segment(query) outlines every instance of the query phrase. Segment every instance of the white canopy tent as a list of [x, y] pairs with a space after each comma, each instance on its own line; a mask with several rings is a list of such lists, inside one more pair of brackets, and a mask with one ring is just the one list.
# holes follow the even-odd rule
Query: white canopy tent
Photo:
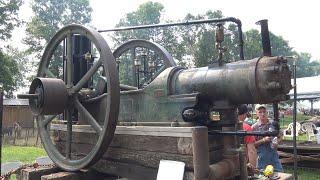
[[[320, 76], [314, 76], [312, 77], [308, 77], [298, 78], [296, 79], [297, 87], [297, 99], [304, 100], [304, 101], [299, 102], [304, 106], [310, 108], [311, 106], [311, 104], [309, 100], [314, 99], [320, 99]], [[313, 107], [313, 108], [318, 109], [320, 108], [320, 101], [314, 102]], [[290, 99], [293, 99], [293, 89], [291, 89], [290, 93], [289, 91]], [[291, 81], [292, 83], [290, 84], [293, 84], [293, 79]]]

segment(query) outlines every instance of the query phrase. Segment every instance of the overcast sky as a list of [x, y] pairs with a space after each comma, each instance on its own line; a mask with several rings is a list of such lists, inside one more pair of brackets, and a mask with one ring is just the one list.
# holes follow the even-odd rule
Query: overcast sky
[[[239, 0], [198, 0], [194, 1], [178, 0], [156, 0], [164, 5], [164, 19], [178, 20], [183, 18], [187, 13], [198, 14], [203, 14], [208, 10], [221, 10], [226, 17], [236, 17], [242, 21], [244, 31], [254, 28], [259, 29], [259, 27], [254, 23], [262, 19], [269, 19], [269, 30], [289, 41], [289, 45], [299, 52], [306, 52], [311, 53], [313, 59], [320, 59], [320, 25], [319, 20], [320, 14], [318, 2], [315, 0], [298, 0]], [[119, 19], [125, 17], [125, 14], [136, 10], [140, 4], [148, 1], [146, 0], [113, 0], [109, 1], [103, 0], [90, 0], [90, 4], [93, 9], [92, 20], [92, 25], [99, 29], [104, 29], [113, 28], [119, 21]], [[21, 18], [27, 20], [28, 20], [32, 11], [29, 6], [29, 0], [25, 0], [25, 4], [21, 10]], [[14, 33], [14, 39], [17, 43], [24, 33]]]
[[[209, 10], [221, 10], [225, 16], [239, 18], [243, 24], [243, 30], [247, 30], [253, 28], [260, 28], [254, 23], [257, 21], [263, 19], [269, 19], [269, 30], [277, 35], [281, 35], [284, 39], [289, 41], [289, 45], [299, 52], [307, 52], [311, 53], [314, 59], [320, 59], [320, 24], [319, 20], [320, 14], [318, 1], [306, 0], [267, 0], [263, 1], [259, 0], [198, 0], [194, 1], [178, 0], [163, 0], [157, 1], [163, 4], [165, 8], [164, 16], [168, 19], [182, 19], [187, 13], [198, 14], [202, 14]], [[99, 29], [113, 28], [120, 18], [124, 17], [126, 13], [136, 10], [141, 3], [146, 2], [145, 0], [117, 0], [111, 1], [91, 0], [90, 3], [93, 9], [93, 25]]]

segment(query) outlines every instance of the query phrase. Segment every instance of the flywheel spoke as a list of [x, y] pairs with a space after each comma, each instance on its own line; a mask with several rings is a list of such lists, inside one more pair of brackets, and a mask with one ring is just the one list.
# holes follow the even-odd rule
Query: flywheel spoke
[[73, 92], [78, 92], [83, 87], [85, 83], [89, 81], [90, 79], [102, 64], [102, 61], [99, 59], [90, 69], [82, 78], [72, 89]]
[[46, 67], [44, 71], [47, 76], [47, 77], [52, 78], [56, 78], [56, 76], [47, 68]]
[[75, 107], [78, 109], [79, 113], [83, 114], [88, 123], [92, 126], [95, 131], [100, 135], [102, 131], [102, 128], [101, 127], [95, 119], [79, 101], [79, 100], [77, 97], [75, 100]]
[[67, 124], [67, 130], [66, 145], [66, 157], [67, 159], [71, 159], [71, 151], [72, 135], [72, 110], [70, 109], [69, 108], [66, 112]]
[[73, 73], [72, 62], [72, 34], [68, 33], [67, 38], [67, 61], [66, 65], [67, 63], [66, 69], [67, 67], [67, 75], [66, 73], [67, 79], [66, 77], [67, 82], [66, 82], [68, 86], [71, 86], [72, 82], [72, 77]]
[[52, 115], [46, 118], [45, 119], [42, 124], [43, 124], [44, 128], [45, 127], [58, 115]]
[[[112, 140], [115, 128], [119, 110], [120, 93], [118, 73], [114, 57], [108, 45], [102, 36], [95, 30], [77, 24], [73, 24], [65, 27], [58, 31], [48, 43], [44, 51], [40, 64], [36, 79], [30, 89], [35, 94], [42, 94], [34, 97], [32, 106], [34, 114], [38, 115], [37, 124], [42, 142], [48, 155], [55, 164], [64, 170], [75, 171], [89, 167], [98, 161], [107, 149]], [[73, 157], [74, 153], [78, 153], [74, 146], [75, 125], [73, 128], [73, 119], [79, 114], [94, 130], [98, 136], [94, 146], [84, 157]], [[65, 132], [65, 126], [56, 124], [52, 130], [62, 132], [67, 137], [63, 143], [52, 136], [49, 126], [57, 116], [56, 114], [60, 114], [64, 112], [64, 118], [67, 122]], [[90, 62], [80, 62], [84, 65], [87, 64], [90, 68], [75, 74], [73, 68], [78, 68], [77, 64], [73, 64], [73, 60], [83, 59], [83, 56], [87, 61], [87, 52], [91, 53], [91, 51], [97, 52], [97, 56], [93, 57], [90, 53]], [[90, 80], [96, 75], [101, 73], [109, 82], [101, 81], [96, 88], [92, 89]], [[101, 105], [105, 106], [99, 113], [99, 119], [89, 113], [93, 113], [83, 104], [90, 104], [90, 107], [97, 108]], [[88, 48], [84, 48], [81, 52], [77, 53], [78, 44], [88, 44]], [[85, 42], [78, 42], [78, 38], [86, 38]], [[55, 64], [60, 57], [64, 59], [58, 62], [61, 64]], [[90, 83], [90, 89], [84, 86]], [[61, 45], [63, 49], [58, 49]], [[80, 96], [84, 99], [78, 99]]]

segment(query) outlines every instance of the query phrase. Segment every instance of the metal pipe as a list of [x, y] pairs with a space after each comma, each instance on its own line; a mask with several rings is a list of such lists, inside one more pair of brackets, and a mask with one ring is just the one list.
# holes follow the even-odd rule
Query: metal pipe
[[269, 33], [268, 24], [268, 20], [266, 19], [264, 19], [259, 21], [255, 24], [257, 24], [261, 26], [261, 36], [262, 40], [263, 54], [265, 56], [271, 56], [271, 49]]
[[2, 151], [2, 125], [3, 109], [3, 91], [1, 85], [0, 88], [0, 175], [2, 171], [1, 172], [2, 168], [1, 170], [2, 159], [2, 155], [1, 157]]
[[[264, 19], [259, 21], [255, 24], [257, 24], [261, 26], [261, 34], [262, 44], [263, 52], [263, 56], [272, 56], [272, 54], [270, 40], [268, 25], [268, 20], [266, 19]], [[279, 103], [275, 102], [273, 104], [274, 120], [278, 122], [279, 122], [279, 109], [278, 104]]]
[[247, 180], [248, 178], [247, 164], [246, 155], [246, 149], [245, 145], [241, 144], [239, 150], [239, 158], [240, 174], [240, 179], [243, 180]]
[[249, 132], [241, 130], [239, 131], [224, 131], [216, 130], [212, 130], [207, 132], [211, 135], [221, 135], [226, 136], [224, 135], [235, 136], [278, 136], [279, 132], [279, 131], [275, 130], [277, 131], [251, 131]]
[[293, 142], [294, 160], [294, 179], [296, 180], [298, 179], [297, 174], [297, 151], [296, 134], [296, 122], [297, 110], [296, 112], [297, 104], [297, 92], [296, 85], [297, 87], [296, 80], [296, 59], [294, 59], [293, 66], [293, 72], [294, 86], [293, 84], [294, 89], [294, 93], [293, 116]]
[[19, 94], [18, 93], [17, 98], [22, 99], [37, 99], [39, 96], [39, 94]]
[[228, 17], [226, 18], [217, 19], [197, 20], [189, 21], [174, 23], [155, 24], [153, 25], [145, 25], [126, 27], [122, 27], [104, 30], [99, 30], [97, 31], [101, 33], [103, 32], [122, 31], [129, 30], [146, 29], [153, 28], [166, 27], [177, 26], [192, 25], [197, 24], [212, 23], [231, 22], [237, 24], [238, 28], [239, 39], [240, 59], [243, 60], [244, 60], [244, 52], [243, 48], [244, 44], [243, 37], [242, 28], [242, 24], [240, 20], [233, 17]]
[[217, 163], [213, 164], [209, 166], [209, 180], [215, 180], [226, 179], [235, 175], [237, 167], [238, 166], [237, 163], [238, 159], [237, 161], [234, 157], [234, 159], [224, 159], [220, 161]]
[[193, 157], [194, 175], [194, 179], [207, 179], [209, 175], [209, 154], [208, 135], [208, 131], [207, 127], [203, 127], [201, 126], [199, 127], [195, 127], [192, 131], [192, 141]]

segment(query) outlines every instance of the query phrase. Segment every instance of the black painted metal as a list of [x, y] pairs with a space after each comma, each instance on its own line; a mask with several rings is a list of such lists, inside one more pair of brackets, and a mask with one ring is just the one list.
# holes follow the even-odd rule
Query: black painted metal
[[278, 136], [279, 132], [279, 131], [250, 131], [252, 132], [244, 131], [222, 131], [216, 130], [212, 130], [207, 132], [211, 135], [227, 135], [244, 136]]
[[268, 24], [268, 20], [264, 19], [265, 20], [261, 20], [256, 23], [261, 26], [261, 36], [262, 40], [263, 54], [265, 56], [271, 56], [272, 52], [271, 54], [271, 49], [269, 33]]
[[[73, 72], [74, 76], [73, 83], [76, 84], [78, 83], [80, 79], [84, 76], [89, 68], [89, 63], [85, 56], [86, 53], [91, 53], [91, 43], [89, 39], [84, 36], [76, 35], [75, 35], [73, 39], [73, 67]], [[88, 87], [88, 83], [87, 83], [82, 87]]]
[[122, 27], [104, 30], [98, 30], [98, 32], [108, 32], [117, 31], [136, 30], [140, 29], [157, 28], [161, 27], [180, 26], [191, 25], [198, 24], [213, 23], [232, 22], [236, 24], [237, 24], [239, 37], [239, 41], [240, 59], [243, 60], [244, 60], [244, 50], [243, 45], [244, 47], [243, 35], [242, 28], [242, 24], [240, 20], [233, 17], [229, 17], [225, 18], [215, 19], [199, 20], [196, 20], [183, 22], [173, 23], [169, 23], [150, 25], [145, 25], [126, 27]]
[[2, 171], [1, 167], [2, 161], [2, 135], [3, 137], [2, 130], [2, 125], [3, 109], [3, 91], [1, 86], [0, 89], [0, 175]]
[[293, 142], [294, 160], [294, 179], [296, 180], [298, 179], [297, 174], [297, 152], [296, 131], [297, 131], [296, 127], [297, 119], [296, 121], [297, 113], [297, 99], [296, 78], [296, 61], [295, 59], [293, 65], [293, 69], [294, 89], [294, 93], [293, 116]]

